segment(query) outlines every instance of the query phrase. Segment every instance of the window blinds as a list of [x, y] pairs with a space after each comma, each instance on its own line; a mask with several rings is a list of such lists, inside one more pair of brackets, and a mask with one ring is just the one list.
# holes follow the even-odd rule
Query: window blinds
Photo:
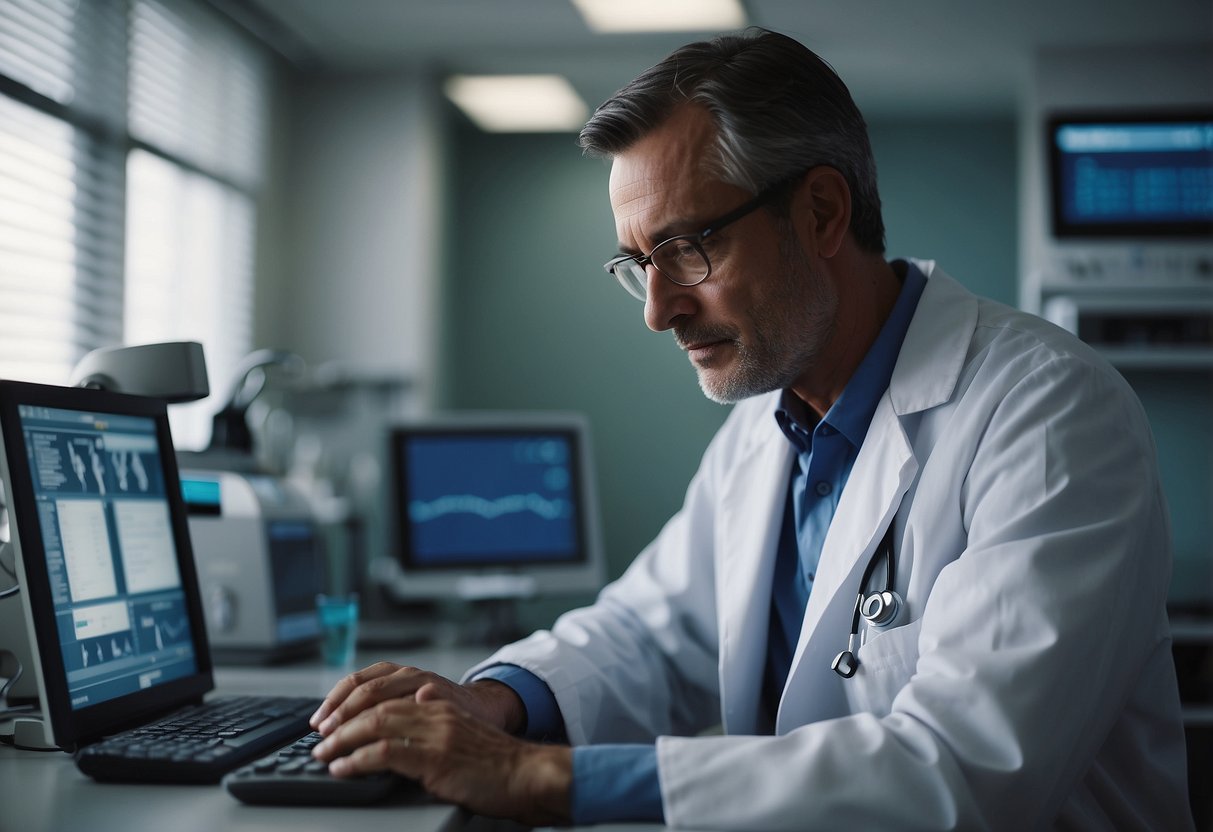
[[125, 72], [123, 19], [101, 13], [113, 3], [78, 4], [59, 0], [0, 0], [0, 74], [11, 80], [3, 89], [23, 97], [0, 96], [0, 375], [63, 384], [73, 363], [89, 349], [121, 341], [124, 150], [114, 140], [124, 104], [125, 83], [102, 85], [89, 64]]
[[265, 51], [203, 5], [184, 0], [139, 0], [132, 4], [130, 20], [129, 132], [137, 146], [127, 157], [127, 207], [125, 333], [128, 344], [187, 339], [203, 343], [213, 395], [204, 402], [172, 408], [174, 438], [179, 447], [200, 448], [210, 439], [210, 417], [221, 407], [242, 359], [251, 350], [256, 200], [264, 175], [270, 65]]
[[131, 36], [130, 131], [135, 138], [250, 192], [260, 186], [264, 161], [264, 114], [268, 106], [267, 85], [268, 63], [262, 51], [238, 36], [205, 8], [192, 2], [135, 2]]
[[[251, 346], [253, 258], [257, 199], [264, 177], [271, 65], [265, 49], [202, 2], [187, 0], [0, 0], [0, 376], [64, 384], [74, 363], [90, 349], [114, 344], [189, 339], [205, 344], [214, 400], [230, 387], [232, 374]], [[180, 445], [198, 448], [209, 435], [209, 413], [223, 403], [209, 400], [191, 414], [175, 413], [174, 429]]]

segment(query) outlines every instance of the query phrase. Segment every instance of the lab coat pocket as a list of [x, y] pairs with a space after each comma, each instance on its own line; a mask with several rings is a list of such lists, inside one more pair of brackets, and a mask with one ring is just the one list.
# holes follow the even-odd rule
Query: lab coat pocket
[[844, 684], [851, 712], [870, 712], [881, 718], [890, 712], [892, 702], [898, 693], [909, 681], [915, 670], [919, 654], [918, 638], [921, 626], [921, 618], [905, 625], [887, 631], [869, 633], [867, 641], [856, 651], [860, 664], [856, 674]]

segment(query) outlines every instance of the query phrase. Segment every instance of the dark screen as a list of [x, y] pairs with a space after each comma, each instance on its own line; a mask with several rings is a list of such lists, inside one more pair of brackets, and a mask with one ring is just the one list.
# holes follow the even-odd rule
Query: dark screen
[[1054, 227], [1059, 236], [1105, 235], [1146, 236], [1162, 235], [1199, 236], [1213, 232], [1213, 118], [1207, 119], [1144, 120], [1116, 119], [1082, 121], [1058, 119], [1051, 124]]

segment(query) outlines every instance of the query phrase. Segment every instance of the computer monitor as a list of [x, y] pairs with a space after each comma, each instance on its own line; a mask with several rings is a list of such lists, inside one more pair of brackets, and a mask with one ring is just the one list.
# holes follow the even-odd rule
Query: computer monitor
[[7, 498], [20, 587], [21, 616], [0, 635], [0, 648], [7, 640], [22, 639], [29, 649], [43, 710], [52, 725], [54, 744], [67, 750], [127, 723], [195, 699], [213, 687], [212, 666], [165, 403], [158, 400], [95, 390], [0, 381], [0, 469]]
[[391, 427], [389, 431], [390, 483], [387, 516], [393, 531], [392, 593], [402, 599], [442, 598], [485, 599], [597, 591], [605, 581], [588, 426], [584, 418], [575, 414], [486, 413], [444, 416]]
[[1213, 233], [1213, 110], [1173, 112], [1058, 113], [1047, 119], [1053, 230], [1057, 238], [1153, 238], [1208, 239]]

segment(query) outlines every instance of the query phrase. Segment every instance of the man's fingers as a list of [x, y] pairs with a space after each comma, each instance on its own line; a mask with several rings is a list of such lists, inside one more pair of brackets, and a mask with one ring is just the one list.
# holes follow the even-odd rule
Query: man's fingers
[[384, 738], [358, 748], [349, 754], [332, 761], [329, 769], [332, 774], [339, 777], [352, 776], [386, 770], [391, 770], [408, 775], [417, 768], [411, 762], [409, 755], [417, 753], [417, 745], [410, 737], [402, 738]]
[[380, 662], [346, 676], [335, 685], [317, 710], [309, 719], [309, 723], [313, 730], [319, 730], [322, 723], [345, 702], [352, 692], [368, 681], [390, 675], [401, 669], [399, 665], [387, 662]]
[[514, 689], [495, 680], [480, 680], [468, 686], [461, 685], [434, 673], [386, 662], [382, 662], [349, 675], [337, 683], [321, 705], [309, 720], [310, 727], [324, 736], [330, 735], [337, 727], [381, 702], [398, 698], [415, 698], [419, 702], [447, 701], [458, 706], [491, 725], [513, 734], [525, 718], [525, 708]]
[[328, 736], [313, 749], [313, 756], [324, 761], [331, 761], [364, 746], [372, 744], [381, 739], [391, 739], [409, 737], [411, 728], [414, 733], [422, 728], [422, 724], [415, 714], [416, 703], [405, 700], [389, 700], [356, 715], [347, 722], [334, 728]]
[[454, 702], [395, 698], [361, 712], [336, 729], [312, 750], [315, 758], [327, 763], [333, 776], [346, 777], [389, 769], [416, 780], [429, 794], [487, 815], [566, 823], [568, 819], [568, 796], [572, 774], [572, 754], [569, 748], [525, 743], [471, 715]]

